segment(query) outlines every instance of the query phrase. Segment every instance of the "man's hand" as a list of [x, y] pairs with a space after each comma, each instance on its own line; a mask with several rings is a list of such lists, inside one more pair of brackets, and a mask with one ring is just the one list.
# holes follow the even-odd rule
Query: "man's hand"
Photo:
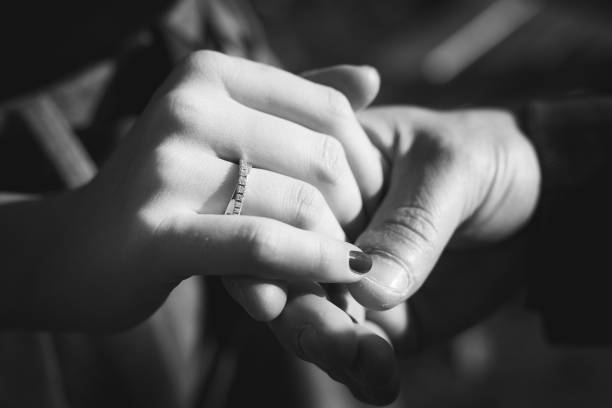
[[361, 282], [351, 286], [351, 292], [359, 302], [371, 309], [385, 310], [399, 304], [415, 293], [425, 281], [446, 246], [451, 242], [451, 247], [470, 247], [499, 241], [511, 235], [527, 222], [535, 208], [538, 197], [540, 178], [539, 166], [533, 146], [520, 131], [511, 115], [503, 111], [487, 110], [472, 110], [449, 112], [439, 112], [407, 107], [375, 108], [362, 113], [360, 118], [371, 139], [391, 164], [388, 192], [365, 232], [355, 242], [374, 257], [374, 266], [371, 274]]
[[[361, 323], [351, 324], [327, 310], [331, 307], [319, 297], [299, 293], [290, 297], [283, 315], [271, 325], [286, 345], [294, 335], [296, 352], [309, 361], [315, 362], [332, 376], [348, 385], [356, 396], [371, 403], [386, 403], [393, 399], [397, 390], [397, 364], [383, 338], [390, 338], [398, 351], [414, 348], [419, 341], [433, 341], [445, 338], [463, 329], [490, 311], [519, 285], [521, 277], [516, 255], [521, 250], [522, 240], [505, 241], [526, 223], [533, 212], [538, 198], [540, 175], [537, 159], [531, 144], [519, 130], [511, 115], [502, 111], [484, 110], [441, 112], [405, 107], [374, 108], [360, 113], [360, 118], [373, 143], [385, 157], [390, 170], [386, 183], [389, 189], [367, 228], [356, 242], [374, 257], [374, 265], [367, 277], [349, 287], [354, 297], [370, 309]], [[315, 329], [316, 336], [306, 336], [308, 348], [303, 350], [305, 330]], [[296, 309], [307, 323], [296, 327]], [[436, 272], [421, 291], [415, 294], [436, 266]], [[323, 322], [317, 320], [321, 315], [332, 316]], [[404, 301], [412, 297], [410, 311]], [[368, 337], [360, 335], [364, 330], [369, 333]], [[384, 166], [385, 162], [369, 164]]]

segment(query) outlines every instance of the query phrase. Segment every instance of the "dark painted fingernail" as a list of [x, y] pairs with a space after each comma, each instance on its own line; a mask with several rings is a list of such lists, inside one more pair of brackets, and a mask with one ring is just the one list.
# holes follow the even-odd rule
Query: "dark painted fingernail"
[[359, 251], [349, 251], [349, 265], [352, 270], [356, 273], [360, 274], [364, 274], [370, 271], [372, 267], [372, 258], [367, 254], [363, 252]]

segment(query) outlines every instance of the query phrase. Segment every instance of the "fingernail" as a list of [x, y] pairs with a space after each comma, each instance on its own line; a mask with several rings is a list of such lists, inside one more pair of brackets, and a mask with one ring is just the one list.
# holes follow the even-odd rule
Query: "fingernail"
[[405, 295], [411, 288], [414, 282], [410, 273], [411, 271], [409, 266], [396, 256], [386, 251], [376, 250], [368, 250], [371, 257], [376, 259], [377, 267], [375, 276], [371, 276], [371, 279], [383, 287], [398, 294]]
[[376, 259], [376, 275], [371, 277], [373, 281], [393, 292], [400, 294], [404, 294], [409, 290], [412, 285], [409, 273], [410, 269], [403, 261], [394, 255], [384, 251], [374, 250], [370, 252], [372, 257]]
[[398, 367], [396, 361], [396, 357], [390, 345], [382, 338], [375, 336], [363, 337], [359, 348], [359, 352], [352, 363], [351, 367], [344, 372], [345, 376], [352, 381], [353, 385], [368, 402], [378, 405], [389, 405], [395, 398], [399, 390], [399, 378]]
[[368, 254], [372, 257], [373, 261], [372, 271], [366, 276], [358, 282], [349, 285], [351, 293], [358, 302], [367, 308], [378, 310], [385, 310], [395, 306], [404, 301], [413, 290], [416, 283], [409, 267], [396, 257], [385, 251], [373, 250], [368, 250]]
[[356, 273], [360, 274], [364, 274], [370, 271], [372, 267], [372, 258], [367, 254], [363, 252], [359, 251], [353, 251], [355, 250], [349, 252], [349, 265], [352, 270]]

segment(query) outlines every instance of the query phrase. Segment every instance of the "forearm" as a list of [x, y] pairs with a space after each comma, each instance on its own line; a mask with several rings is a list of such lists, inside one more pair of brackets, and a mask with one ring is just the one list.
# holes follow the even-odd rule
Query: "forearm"
[[47, 279], [54, 269], [68, 267], [69, 259], [62, 259], [70, 243], [74, 226], [71, 210], [75, 193], [68, 193], [48, 198], [1, 193], [0, 201], [0, 328], [27, 326], [35, 320], [34, 315], [39, 296]]

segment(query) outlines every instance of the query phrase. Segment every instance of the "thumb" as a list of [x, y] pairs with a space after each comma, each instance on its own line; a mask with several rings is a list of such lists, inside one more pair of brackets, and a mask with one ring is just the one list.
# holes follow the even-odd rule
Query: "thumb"
[[355, 243], [373, 258], [373, 266], [369, 274], [359, 283], [349, 285], [350, 292], [358, 302], [370, 309], [383, 310], [393, 307], [404, 301], [416, 291], [426, 279], [462, 218], [466, 199], [466, 180], [456, 163], [443, 148], [427, 140], [416, 138], [408, 154], [397, 161], [391, 175], [391, 181], [387, 195], [368, 227]]
[[361, 110], [370, 105], [377, 95], [380, 87], [380, 76], [375, 68], [368, 66], [342, 65], [335, 66], [308, 71], [302, 74], [303, 77], [317, 83], [331, 87], [343, 93], [347, 98], [355, 111]]

